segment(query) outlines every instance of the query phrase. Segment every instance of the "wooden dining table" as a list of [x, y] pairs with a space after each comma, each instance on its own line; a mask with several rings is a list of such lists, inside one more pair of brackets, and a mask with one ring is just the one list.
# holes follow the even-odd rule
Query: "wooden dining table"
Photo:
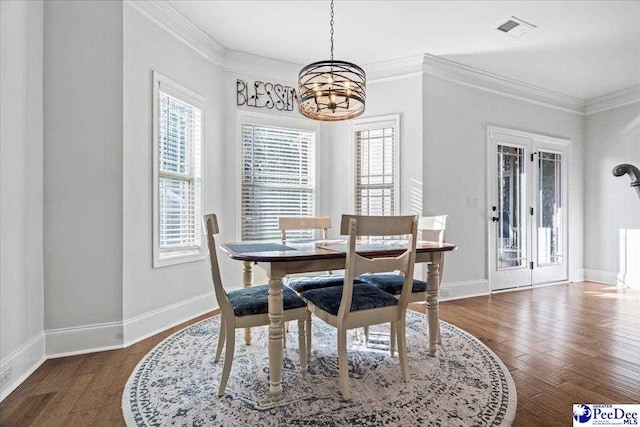
[[[272, 401], [280, 401], [282, 392], [283, 336], [283, 301], [282, 294], [283, 278], [291, 274], [345, 269], [346, 256], [346, 240], [315, 240], [313, 241], [236, 242], [221, 244], [221, 248], [231, 259], [243, 261], [243, 286], [248, 287], [253, 284], [253, 276], [252, 265], [257, 265], [265, 271], [268, 278], [269, 289], [268, 304], [269, 330], [268, 351], [270, 379], [269, 390]], [[439, 307], [438, 298], [440, 283], [440, 267], [443, 263], [445, 253], [457, 249], [454, 244], [423, 241], [418, 241], [416, 245], [416, 263], [427, 263], [427, 296], [426, 300], [429, 337], [429, 354], [435, 357], [438, 340]], [[406, 241], [402, 240], [358, 241], [358, 252], [370, 257], [385, 257], [398, 255], [404, 251], [402, 244], [406, 249]], [[248, 328], [245, 332], [245, 344], [251, 344], [251, 332]]]

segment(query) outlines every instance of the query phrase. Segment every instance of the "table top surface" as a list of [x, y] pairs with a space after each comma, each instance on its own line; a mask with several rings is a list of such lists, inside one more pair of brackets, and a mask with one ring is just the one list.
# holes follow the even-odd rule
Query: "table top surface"
[[[253, 241], [231, 242], [219, 246], [232, 259], [247, 261], [268, 262], [302, 261], [309, 260], [346, 258], [345, 246], [348, 240], [342, 239], [328, 239], [324, 240], [298, 241], [293, 240], [283, 241]], [[372, 241], [364, 240], [356, 242], [358, 246], [356, 252], [370, 256], [388, 256], [402, 253], [406, 248], [407, 240], [378, 240]], [[441, 252], [456, 250], [455, 244], [424, 241], [416, 241], [416, 253]]]

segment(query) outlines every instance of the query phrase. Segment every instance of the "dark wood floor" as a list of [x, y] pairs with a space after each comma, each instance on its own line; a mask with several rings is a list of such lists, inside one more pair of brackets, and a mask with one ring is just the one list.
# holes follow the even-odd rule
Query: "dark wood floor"
[[[480, 339], [498, 355], [511, 372], [517, 388], [518, 404], [514, 426], [565, 426], [571, 424], [572, 403], [640, 403], [640, 292], [585, 282], [445, 302], [441, 304], [441, 318], [464, 329]], [[123, 425], [121, 410], [121, 394], [128, 377], [141, 358], [154, 346], [166, 337], [196, 319], [147, 339], [126, 349], [48, 360], [18, 388], [0, 404], [0, 425], [5, 426], [76, 426], [80, 425], [113, 426]]]

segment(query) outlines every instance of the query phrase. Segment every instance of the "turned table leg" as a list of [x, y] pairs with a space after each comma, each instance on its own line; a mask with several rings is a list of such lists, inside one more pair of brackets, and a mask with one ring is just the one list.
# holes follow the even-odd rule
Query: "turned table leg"
[[[253, 276], [252, 265], [250, 261], [243, 261], [243, 287], [246, 288], [252, 286], [253, 282]], [[250, 346], [252, 339], [251, 328], [245, 328], [244, 333], [245, 344]]]
[[269, 371], [270, 377], [269, 392], [272, 400], [277, 401], [281, 400], [282, 386], [283, 341], [283, 302], [282, 279], [283, 275], [279, 274], [274, 274], [272, 270], [269, 279], [268, 316], [270, 321], [269, 328], [268, 355], [269, 353]]
[[442, 253], [434, 253], [432, 257], [432, 262], [427, 266], [428, 270], [427, 279], [427, 296], [426, 300], [427, 310], [427, 315], [429, 335], [429, 356], [435, 356], [435, 355], [439, 338], [439, 303], [438, 298], [440, 283], [440, 279], [439, 268], [442, 257]]

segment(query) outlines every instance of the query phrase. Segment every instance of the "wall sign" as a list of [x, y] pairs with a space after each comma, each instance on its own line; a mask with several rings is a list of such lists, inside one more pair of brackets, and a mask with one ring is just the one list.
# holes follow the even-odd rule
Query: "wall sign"
[[256, 81], [251, 85], [242, 80], [237, 79], [236, 83], [237, 93], [237, 106], [245, 105], [250, 107], [274, 109], [282, 111], [293, 111], [295, 105], [298, 101], [296, 89], [288, 86], [266, 82]]

